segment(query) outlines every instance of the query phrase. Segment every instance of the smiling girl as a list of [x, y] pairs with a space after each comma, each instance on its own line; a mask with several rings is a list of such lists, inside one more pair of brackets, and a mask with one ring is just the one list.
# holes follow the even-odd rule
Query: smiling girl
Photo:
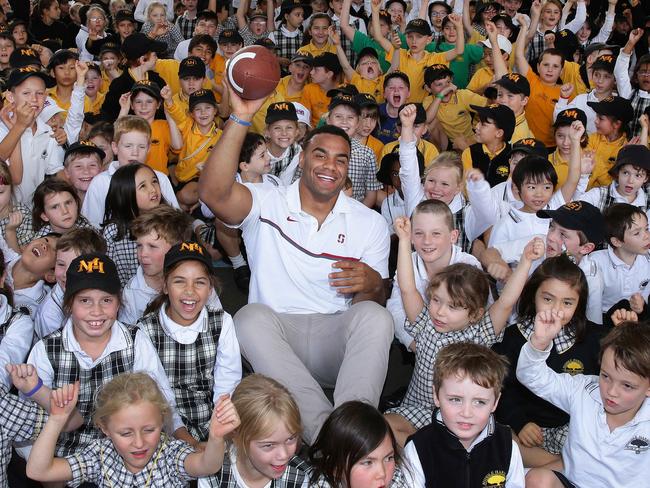
[[36, 188], [33, 199], [32, 217], [33, 229], [36, 233], [36, 237], [44, 236], [53, 232], [62, 234], [76, 227], [92, 227], [87, 219], [79, 213], [80, 201], [75, 189], [68, 183], [62, 180], [51, 178], [44, 181]]

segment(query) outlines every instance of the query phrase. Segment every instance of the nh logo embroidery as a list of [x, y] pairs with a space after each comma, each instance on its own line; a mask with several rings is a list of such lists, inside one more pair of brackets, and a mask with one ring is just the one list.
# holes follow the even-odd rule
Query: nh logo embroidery
[[79, 266], [78, 272], [84, 272], [91, 273], [96, 271], [103, 274], [104, 272], [104, 264], [99, 258], [95, 258], [91, 261], [81, 260]]
[[278, 110], [289, 110], [288, 104], [286, 103], [277, 103], [275, 107]]
[[565, 116], [569, 118], [576, 119], [577, 119], [578, 115], [577, 111], [573, 110], [566, 110], [565, 112]]
[[197, 243], [182, 243], [180, 249], [182, 251], [194, 252], [198, 252], [202, 255], [203, 254], [203, 250], [201, 249]]

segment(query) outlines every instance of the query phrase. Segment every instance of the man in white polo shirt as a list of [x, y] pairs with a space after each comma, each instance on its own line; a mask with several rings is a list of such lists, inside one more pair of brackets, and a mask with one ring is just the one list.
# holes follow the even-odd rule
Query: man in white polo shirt
[[330, 125], [317, 129], [307, 136], [300, 159], [303, 176], [289, 187], [235, 183], [235, 176], [241, 147], [253, 116], [264, 100], [243, 100], [230, 89], [232, 114], [202, 173], [199, 185], [200, 197], [223, 223], [242, 229], [251, 271], [249, 303], [235, 315], [236, 330], [242, 352], [256, 372], [270, 376], [287, 386], [298, 402], [305, 428], [304, 437], [310, 444], [314, 441], [322, 424], [334, 408], [320, 386], [334, 387], [334, 406], [350, 400], [361, 400], [377, 405], [385, 378], [393, 329], [391, 316], [383, 307], [389, 245], [388, 227], [380, 215], [342, 193], [347, 176], [351, 143], [344, 131]]

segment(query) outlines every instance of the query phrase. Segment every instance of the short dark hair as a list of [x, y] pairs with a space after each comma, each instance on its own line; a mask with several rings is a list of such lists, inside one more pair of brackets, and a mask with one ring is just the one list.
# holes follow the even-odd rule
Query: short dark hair
[[67, 192], [73, 197], [77, 205], [77, 219], [81, 211], [81, 204], [79, 196], [72, 185], [66, 181], [56, 178], [48, 178], [41, 182], [34, 191], [33, 198], [32, 218], [34, 231], [38, 231], [48, 223], [42, 220], [41, 215], [45, 209], [45, 197], [53, 194]]
[[351, 142], [350, 138], [344, 130], [338, 127], [331, 125], [326, 124], [319, 127], [307, 133], [304, 139], [303, 144], [303, 149], [307, 149], [312, 139], [316, 136], [322, 134], [328, 134], [341, 137], [347, 142], [351, 151]]
[[565, 60], [565, 56], [562, 50], [555, 48], [548, 48], [543, 51], [540, 55], [538, 59], [538, 63], [541, 63], [545, 55], [559, 56], [561, 59], [561, 66], [564, 66]]
[[[262, 135], [252, 132], [246, 133], [246, 135], [241, 149], [238, 162], [242, 162], [249, 163], [252, 156], [259, 146], [265, 143], [265, 139]], [[239, 165], [238, 167], [238, 173], [239, 171]]]
[[399, 71], [393, 71], [385, 76], [383, 84], [383, 88], [385, 89], [389, 81], [394, 78], [398, 78], [404, 81], [408, 88], [410, 89], [410, 81], [408, 76], [406, 73]]
[[213, 56], [217, 51], [218, 45], [216, 41], [210, 35], [206, 34], [200, 34], [192, 37], [188, 46], [188, 53], [190, 53], [194, 47], [201, 44], [206, 45], [212, 49]]
[[534, 155], [530, 155], [523, 158], [516, 166], [512, 174], [512, 182], [520, 192], [524, 184], [527, 180], [536, 183], [541, 183], [545, 181], [549, 181], [553, 184], [554, 188], [557, 186], [558, 178], [557, 174], [553, 166], [547, 159]]
[[604, 353], [607, 349], [611, 349], [614, 355], [614, 363], [617, 368], [622, 367], [631, 372], [643, 378], [650, 378], [650, 327], [632, 322], [624, 322], [613, 328], [605, 338], [601, 341], [600, 362], [602, 365], [602, 358]]
[[611, 239], [615, 238], [624, 243], [624, 237], [625, 231], [631, 227], [635, 218], [640, 216], [647, 218], [645, 213], [639, 207], [626, 203], [617, 203], [608, 208], [603, 212], [605, 224], [607, 242], [611, 244]]

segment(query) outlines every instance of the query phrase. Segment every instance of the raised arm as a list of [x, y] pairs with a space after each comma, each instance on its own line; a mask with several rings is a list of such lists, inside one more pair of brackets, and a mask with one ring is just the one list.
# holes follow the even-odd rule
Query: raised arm
[[[464, 28], [465, 33], [469, 36], [471, 36], [473, 32], [473, 28], [472, 23], [470, 16], [469, 0], [463, 0], [463, 5], [462, 20]], [[457, 31], [459, 37], [462, 31]], [[457, 0], [455, 1], [461, 1]]]
[[175, 119], [168, 109], [173, 105], [172, 96], [172, 92], [169, 86], [165, 85], [161, 90], [161, 96], [164, 101], [163, 106], [166, 120], [168, 124], [170, 136], [171, 146], [174, 150], [181, 150], [184, 144], [182, 135], [176, 123]]
[[372, 11], [371, 20], [373, 29], [372, 35], [373, 37], [387, 53], [391, 52], [392, 44], [388, 40], [381, 36], [381, 29], [379, 19], [379, 13], [381, 6], [382, 0], [372, 0]]
[[516, 40], [515, 53], [515, 65], [519, 73], [524, 76], [527, 76], [530, 66], [525, 55], [525, 50], [528, 39], [528, 28], [526, 20], [523, 15], [517, 14], [516, 18], [520, 24], [520, 30]]
[[[461, 35], [457, 35], [456, 39], [455, 48], [444, 52], [445, 57], [447, 61], [451, 61], [464, 53], [465, 45], [465, 36]], [[455, 26], [458, 33], [462, 33], [462, 20], [460, 15], [452, 13], [448, 17], [454, 26]]]
[[334, 27], [335, 26], [329, 26], [329, 32], [330, 42], [335, 46], [336, 52], [338, 58], [344, 73], [346, 81], [350, 82], [355, 72], [353, 67], [350, 64], [348, 60], [344, 51], [341, 46], [341, 41], [339, 35]]
[[492, 53], [494, 77], [493, 81], [498, 80], [509, 72], [508, 67], [504, 59], [498, 44], [498, 33], [495, 24], [490, 21], [486, 21], [485, 26], [492, 49]]
[[567, 179], [560, 189], [565, 202], [569, 202], [573, 200], [573, 196], [576, 190], [581, 174], [581, 169], [582, 151], [580, 143], [581, 139], [585, 132], [585, 128], [580, 121], [574, 121], [571, 126], [569, 135], [571, 143], [571, 149], [569, 161], [569, 169]]
[[434, 121], [436, 117], [441, 104], [443, 99], [445, 98], [447, 94], [457, 91], [457, 87], [451, 82], [442, 91], [433, 97], [433, 102], [428, 106], [426, 110], [427, 118], [426, 123], [429, 124]]
[[244, 100], [237, 95], [226, 80], [232, 113], [224, 129], [221, 137], [211, 152], [202, 171], [199, 181], [199, 197], [213, 212], [217, 218], [227, 224], [236, 225], [240, 224], [251, 211], [253, 202], [250, 190], [243, 185], [235, 181], [241, 148], [245, 137], [254, 115], [261, 107], [265, 99], [251, 100]]
[[340, 19], [340, 29], [343, 34], [352, 42], [354, 38], [355, 30], [350, 24], [350, 16], [351, 0], [343, 0]]
[[[240, 0], [239, 6], [236, 11], [236, 18], [238, 26], [238, 29], [242, 29], [248, 25], [246, 16], [248, 9], [248, 0]], [[274, 2], [266, 2], [272, 4]]]
[[398, 217], [394, 223], [394, 228], [399, 239], [398, 247], [397, 276], [400, 286], [400, 291], [403, 305], [406, 316], [409, 322], [415, 322], [422, 309], [425, 304], [420, 293], [417, 289], [415, 279], [411, 254], [411, 225], [408, 217]]
[[[23, 176], [23, 164], [21, 146], [20, 142], [23, 134], [26, 130], [30, 130], [36, 117], [36, 110], [26, 102], [21, 106], [17, 108], [13, 103], [4, 105], [0, 111], [0, 118], [10, 130], [0, 142], [0, 159], [5, 160], [9, 160], [9, 171], [11, 175], [13, 184], [18, 185], [22, 182]], [[12, 116], [9, 112], [13, 112]]]
[[628, 40], [616, 60], [614, 71], [618, 93], [620, 97], [629, 98], [633, 90], [628, 71], [631, 57], [634, 52], [636, 44], [640, 41], [644, 33], [643, 29], [635, 29], [630, 32]]
[[542, 0], [534, 0], [531, 5], [530, 14], [530, 23], [529, 25], [525, 16], [519, 16], [519, 14], [515, 15], [515, 17], [518, 22], [520, 26], [527, 25], [528, 29], [528, 34], [526, 38], [526, 46], [532, 41], [536, 34], [538, 28], [541, 15], [542, 5]]
[[522, 254], [520, 261], [503, 288], [498, 300], [493, 303], [489, 310], [490, 316], [494, 329], [496, 335], [498, 336], [505, 326], [514, 306], [517, 302], [520, 296], [527, 279], [533, 261], [544, 257], [545, 243], [541, 238], [536, 237], [527, 244]]
[[275, 15], [274, 8], [275, 2], [271, 1], [266, 1], [267, 13], [267, 25], [266, 29], [268, 33], [272, 33], [276, 30], [275, 21]]

